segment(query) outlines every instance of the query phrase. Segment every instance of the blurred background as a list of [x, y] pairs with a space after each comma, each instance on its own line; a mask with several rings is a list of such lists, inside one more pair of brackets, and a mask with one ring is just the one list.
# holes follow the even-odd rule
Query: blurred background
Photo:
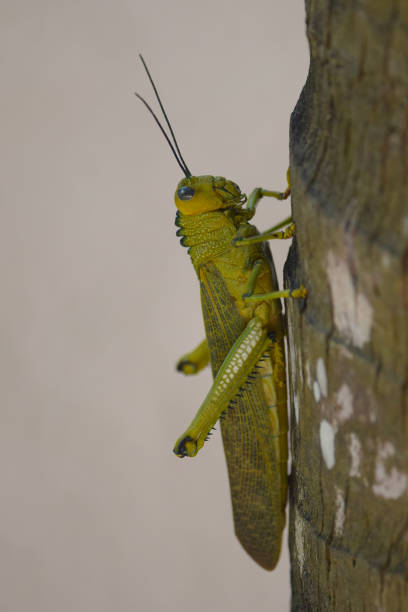
[[[173, 194], [181, 173], [155, 123], [133, 93], [138, 90], [157, 107], [137, 53], [143, 53], [159, 89], [186, 160], [193, 173], [223, 175], [237, 182], [246, 193], [256, 186], [284, 190], [288, 156], [289, 117], [307, 75], [308, 58], [302, 1], [184, 0], [51, 1], [2, 0], [0, 29], [1, 97], [1, 298], [0, 513], [0, 611], [5, 612], [94, 612], [163, 611], [179, 609], [245, 611], [288, 610], [289, 576], [286, 536], [281, 562], [273, 574], [263, 571], [247, 556], [234, 536], [226, 470], [219, 430], [195, 460], [180, 461], [171, 453], [174, 442], [189, 423], [211, 384], [209, 371], [188, 379], [175, 372], [176, 359], [204, 338], [198, 286], [190, 260], [175, 235]], [[257, 225], [265, 229], [289, 214], [290, 204], [267, 200], [260, 204]], [[273, 244], [280, 278], [287, 245]]]

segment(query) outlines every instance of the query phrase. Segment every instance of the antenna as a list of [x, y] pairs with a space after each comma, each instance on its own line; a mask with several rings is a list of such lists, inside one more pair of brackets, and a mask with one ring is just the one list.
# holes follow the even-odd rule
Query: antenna
[[152, 115], [166, 139], [180, 167], [187, 178], [191, 177], [191, 173], [181, 153], [173, 130], [160, 98], [159, 94], [143, 56], [139, 54], [140, 59], [144, 67], [154, 91], [156, 97], [170, 132], [174, 145], [171, 143], [170, 139], [161, 123], [149, 104], [146, 101], [140, 94], [136, 93], [135, 94], [143, 103]]

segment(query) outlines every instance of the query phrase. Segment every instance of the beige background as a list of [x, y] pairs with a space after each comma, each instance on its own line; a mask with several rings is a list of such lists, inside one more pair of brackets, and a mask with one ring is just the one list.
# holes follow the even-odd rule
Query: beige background
[[[239, 0], [103, 1], [1, 1], [1, 105], [1, 276], [0, 579], [0, 612], [107, 612], [193, 610], [263, 611], [288, 609], [289, 590], [286, 544], [278, 570], [271, 574], [257, 567], [236, 542], [233, 531], [226, 472], [219, 432], [195, 460], [179, 460], [170, 452], [175, 440], [191, 419], [210, 385], [209, 371], [189, 380], [175, 373], [174, 361], [203, 337], [198, 288], [189, 259], [175, 236], [173, 192], [181, 174], [156, 126], [133, 93], [136, 89], [152, 100], [152, 92], [136, 55], [142, 51], [151, 68], [192, 172], [222, 174], [238, 182], [245, 192], [258, 185], [282, 189], [288, 160], [288, 121], [307, 72], [308, 55], [304, 32], [304, 10], [302, 1]], [[289, 205], [266, 200], [257, 220], [265, 228], [288, 214]], [[281, 267], [284, 245], [273, 245]]]

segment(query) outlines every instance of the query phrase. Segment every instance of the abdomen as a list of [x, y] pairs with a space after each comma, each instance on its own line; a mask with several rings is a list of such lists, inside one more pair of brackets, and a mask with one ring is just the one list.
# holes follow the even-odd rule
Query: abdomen
[[[277, 342], [265, 358], [256, 379], [246, 385], [236, 403], [225, 413], [221, 423], [221, 428], [230, 484], [235, 531], [240, 542], [253, 559], [266, 569], [273, 569], [279, 557], [282, 531], [285, 523], [287, 442], [287, 423], [282, 336], [282, 328], [276, 334]], [[208, 339], [213, 376], [215, 376], [230, 348], [247, 323], [230, 292], [225, 281], [214, 263], [207, 263], [201, 267], [200, 272], [202, 308], [206, 333]]]

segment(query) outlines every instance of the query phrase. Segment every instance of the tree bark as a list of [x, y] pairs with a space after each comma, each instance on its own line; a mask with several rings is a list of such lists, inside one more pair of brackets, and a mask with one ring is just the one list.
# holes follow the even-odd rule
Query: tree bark
[[290, 488], [290, 539], [292, 594], [292, 611], [408, 611], [408, 167], [408, 0], [306, 0], [307, 28], [311, 57], [309, 76], [291, 119], [291, 162], [292, 198], [296, 235], [285, 269], [286, 287], [305, 285], [310, 292], [304, 304], [294, 300], [287, 304], [290, 369], [292, 469]]

